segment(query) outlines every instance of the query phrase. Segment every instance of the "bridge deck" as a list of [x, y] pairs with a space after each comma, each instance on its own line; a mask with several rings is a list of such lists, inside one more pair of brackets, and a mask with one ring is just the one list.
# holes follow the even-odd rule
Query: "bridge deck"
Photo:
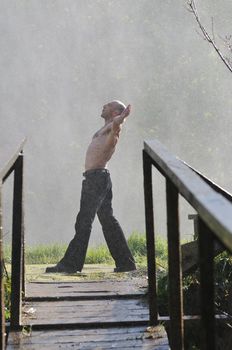
[[34, 282], [26, 284], [27, 297], [23, 309], [23, 325], [27, 326], [23, 332], [11, 331], [8, 338], [7, 350], [18, 349], [36, 349], [107, 349], [111, 348], [120, 349], [151, 349], [164, 350], [169, 349], [167, 335], [163, 327], [148, 328], [149, 313], [146, 298], [146, 279], [141, 277], [120, 280], [110, 279], [91, 281], [82, 280], [77, 282]]
[[98, 350], [105, 349], [132, 350], [130, 349], [159, 350], [165, 350], [169, 348], [167, 339], [163, 330], [157, 332], [157, 338], [152, 338], [154, 337], [147, 332], [145, 332], [145, 326], [135, 327], [115, 327], [98, 329], [100, 328], [93, 328], [84, 330], [80, 329], [70, 330], [60, 330], [32, 331], [31, 336], [24, 336], [18, 332], [11, 333], [7, 349], [43, 350], [72, 349], [88, 350], [93, 349]]

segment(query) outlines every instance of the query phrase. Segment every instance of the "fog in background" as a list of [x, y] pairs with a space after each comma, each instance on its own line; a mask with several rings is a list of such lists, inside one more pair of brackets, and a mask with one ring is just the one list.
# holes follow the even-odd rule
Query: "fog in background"
[[[84, 165], [85, 151], [95, 131], [104, 124], [100, 116], [103, 104], [116, 98], [132, 105], [132, 112], [123, 128], [117, 150], [109, 165], [112, 177], [114, 197], [113, 202], [115, 215], [119, 220], [127, 237], [133, 231], [145, 232], [144, 217], [142, 164], [143, 140], [157, 138], [171, 151], [228, 190], [232, 192], [231, 136], [232, 76], [206, 41], [197, 33], [198, 28], [193, 16], [186, 10], [186, 1], [182, 0], [0, 0], [0, 23], [0, 153], [1, 167], [23, 138], [28, 137], [25, 149], [25, 216], [26, 240], [27, 244], [59, 242], [68, 243], [74, 234], [74, 225], [79, 206], [82, 176]], [[222, 46], [219, 36], [232, 33], [231, 15], [232, 11], [232, 2], [228, 0], [205, 0], [204, 3], [196, 1], [202, 21], [210, 31], [212, 16], [216, 38]], [[155, 191], [156, 229], [158, 233], [165, 234], [164, 196], [164, 183], [155, 175]], [[4, 233], [11, 232], [10, 216], [12, 196], [11, 192], [12, 179], [4, 187]], [[193, 231], [193, 224], [187, 220], [187, 214], [194, 211], [181, 205], [182, 221], [182, 235], [188, 237]], [[104, 238], [96, 218], [90, 244], [102, 242]]]

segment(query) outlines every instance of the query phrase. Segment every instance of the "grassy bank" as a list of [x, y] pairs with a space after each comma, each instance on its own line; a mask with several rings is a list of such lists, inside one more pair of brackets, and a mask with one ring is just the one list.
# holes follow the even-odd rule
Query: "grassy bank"
[[[26, 246], [25, 256], [25, 260], [26, 264], [54, 264], [58, 262], [63, 256], [66, 250], [67, 245], [61, 244], [50, 244], [48, 245], [39, 245], [31, 247]], [[133, 232], [128, 239], [128, 244], [132, 253], [138, 265], [146, 265], [146, 240], [145, 235], [137, 232]], [[107, 247], [107, 246], [103, 244], [95, 247], [90, 247], [87, 252], [85, 263], [88, 264], [113, 264], [113, 260]], [[166, 239], [158, 237], [156, 241], [156, 246], [158, 263], [166, 268], [167, 254]], [[11, 263], [11, 251], [9, 246], [6, 246], [4, 250], [4, 258], [6, 263]]]

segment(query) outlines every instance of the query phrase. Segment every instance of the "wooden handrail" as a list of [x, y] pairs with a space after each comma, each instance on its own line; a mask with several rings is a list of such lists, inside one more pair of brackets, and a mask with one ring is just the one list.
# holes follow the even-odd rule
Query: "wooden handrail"
[[4, 182], [13, 170], [14, 165], [19, 155], [23, 150], [24, 146], [26, 142], [26, 138], [24, 138], [22, 142], [20, 144], [16, 151], [3, 167], [0, 171], [0, 179], [4, 184]]
[[196, 173], [212, 188], [217, 192], [223, 195], [223, 197], [232, 202], [232, 197], [231, 193], [230, 193], [226, 190], [217, 184], [213, 181], [197, 170], [193, 167], [191, 166], [187, 163], [183, 161], [181, 161], [185, 164]]
[[200, 275], [201, 299], [201, 321], [202, 325], [201, 330], [202, 335], [201, 348], [215, 350], [215, 337], [214, 286], [213, 266], [214, 262], [214, 243], [215, 238], [225, 246], [230, 253], [232, 252], [232, 196], [203, 175], [173, 155], [157, 140], [144, 141], [143, 160], [144, 182], [145, 214], [147, 237], [148, 275], [150, 320], [150, 324], [156, 324], [159, 319], [157, 312], [158, 308], [157, 301], [156, 288], [154, 288], [156, 272], [154, 249], [149, 242], [154, 242], [155, 230], [155, 226], [153, 208], [152, 179], [151, 172], [153, 166], [166, 178], [166, 194], [168, 247], [169, 285], [170, 341], [171, 349], [176, 350], [180, 350], [184, 349], [184, 327], [182, 278], [179, 221], [178, 195], [181, 194], [192, 207], [196, 210], [198, 217], [198, 235]]
[[175, 185], [180, 193], [192, 206], [196, 210], [200, 216], [211, 229], [228, 250], [232, 252], [232, 207], [230, 202], [223, 195], [212, 190], [211, 186], [204, 181], [192, 170], [180, 160], [169, 153], [167, 149], [157, 140], [151, 141], [144, 141], [144, 150], [149, 154], [153, 162], [155, 162], [160, 169]]
[[4, 313], [5, 311], [4, 296], [3, 273], [3, 245], [2, 238], [3, 240], [2, 223], [2, 204], [1, 200], [2, 192], [2, 187], [4, 182], [13, 171], [14, 175], [13, 196], [13, 209], [12, 232], [12, 257], [11, 280], [11, 322], [10, 320], [11, 327], [17, 328], [21, 323], [21, 316], [22, 294], [24, 287], [24, 228], [23, 215], [24, 217], [23, 208], [23, 149], [26, 139], [24, 139], [21, 143], [17, 150], [0, 172], [0, 265], [1, 272], [0, 275], [0, 301], [1, 305], [0, 320], [0, 345], [1, 349], [5, 349], [5, 317]]

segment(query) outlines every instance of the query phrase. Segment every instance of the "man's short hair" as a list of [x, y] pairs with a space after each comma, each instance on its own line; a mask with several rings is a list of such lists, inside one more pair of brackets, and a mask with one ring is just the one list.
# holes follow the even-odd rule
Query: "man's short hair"
[[124, 111], [126, 107], [121, 101], [116, 100], [112, 102], [115, 102], [116, 105], [115, 108], [119, 113], [120, 114]]

